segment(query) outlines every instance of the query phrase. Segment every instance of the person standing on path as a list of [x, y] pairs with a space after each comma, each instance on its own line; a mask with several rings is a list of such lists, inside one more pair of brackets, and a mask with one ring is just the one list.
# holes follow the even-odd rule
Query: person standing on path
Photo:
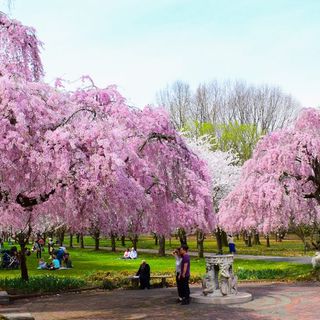
[[235, 244], [233, 238], [233, 237], [230, 233], [229, 235], [228, 233], [227, 238], [229, 249], [229, 251], [232, 255], [232, 253], [236, 253]]
[[183, 245], [180, 249], [180, 253], [182, 257], [181, 266], [181, 274], [179, 275], [179, 279], [181, 286], [182, 301], [181, 302], [182, 305], [186, 305], [190, 303], [190, 291], [189, 287], [190, 271], [190, 258], [187, 252], [188, 252], [188, 247], [187, 245]]
[[180, 248], [178, 248], [172, 252], [173, 256], [174, 256], [176, 261], [175, 260], [176, 274], [176, 281], [178, 293], [178, 296], [177, 303], [180, 303], [182, 300], [182, 296], [180, 279], [179, 279], [181, 271], [181, 266], [182, 258], [180, 254]]

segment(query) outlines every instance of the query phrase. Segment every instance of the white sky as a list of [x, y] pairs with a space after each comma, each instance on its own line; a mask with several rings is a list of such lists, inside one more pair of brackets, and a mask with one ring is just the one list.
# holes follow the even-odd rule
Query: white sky
[[0, 3], [0, 9], [25, 24], [35, 27], [39, 37], [45, 43], [42, 55], [48, 83], [58, 76], [72, 81], [83, 75], [90, 75], [98, 86], [104, 87], [115, 83], [131, 104], [141, 106], [155, 102], [155, 95], [158, 90], [177, 80], [187, 81], [194, 87], [201, 82], [213, 80], [242, 79], [254, 84], [267, 84], [279, 86], [286, 92], [290, 93], [300, 101], [304, 107], [320, 106], [320, 90], [319, 86], [320, 66], [320, 1], [316, 0], [63, 0], [14, 0], [10, 12], [4, 2]]

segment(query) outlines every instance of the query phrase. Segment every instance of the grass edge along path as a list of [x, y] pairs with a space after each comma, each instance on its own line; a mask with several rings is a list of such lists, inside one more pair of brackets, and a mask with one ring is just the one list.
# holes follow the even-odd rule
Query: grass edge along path
[[[37, 276], [42, 278], [51, 277], [65, 278], [67, 281], [55, 281], [58, 283], [68, 282], [67, 279], [78, 279], [85, 282], [78, 285], [80, 286], [109, 284], [104, 287], [109, 289], [120, 287], [123, 280], [137, 271], [142, 259], [146, 259], [150, 265], [152, 274], [170, 274], [174, 275], [174, 270], [175, 262], [173, 256], [159, 257], [151, 253], [141, 253], [138, 259], [134, 260], [125, 260], [121, 259], [122, 252], [115, 253], [104, 250], [95, 251], [91, 249], [69, 249], [74, 265], [74, 269], [53, 271], [45, 270], [37, 270], [37, 260], [34, 253], [28, 259], [28, 264], [30, 276]], [[312, 271], [311, 265], [298, 264], [287, 262], [279, 262], [256, 260], [242, 260], [235, 258], [234, 269], [240, 281], [263, 281], [267, 280], [278, 281], [284, 281], [307, 280]], [[191, 283], [200, 283], [205, 273], [205, 260], [191, 256]], [[0, 289], [5, 289], [10, 286], [10, 281], [5, 284], [4, 278], [12, 278], [12, 284], [20, 275], [20, 270], [0, 270]], [[28, 287], [28, 292], [38, 292], [36, 286], [33, 288]], [[169, 285], [175, 285], [174, 277], [168, 280]], [[47, 286], [44, 282], [42, 289]], [[61, 289], [58, 284], [57, 292]], [[52, 292], [52, 285], [50, 285], [50, 289]]]

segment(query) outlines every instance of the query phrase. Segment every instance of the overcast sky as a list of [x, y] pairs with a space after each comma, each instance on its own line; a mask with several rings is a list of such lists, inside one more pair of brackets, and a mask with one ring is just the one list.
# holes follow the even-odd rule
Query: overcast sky
[[292, 94], [306, 107], [320, 106], [320, 0], [108, 0], [14, 0], [10, 12], [6, 5], [0, 3], [1, 10], [25, 24], [35, 27], [38, 35], [44, 44], [42, 55], [47, 81], [51, 82], [57, 76], [73, 81], [83, 75], [90, 75], [100, 87], [115, 83], [131, 104], [141, 106], [155, 102], [155, 95], [158, 90], [177, 80], [187, 81], [194, 87], [201, 82], [213, 80], [243, 79], [252, 84], [267, 84], [279, 86], [286, 92]]

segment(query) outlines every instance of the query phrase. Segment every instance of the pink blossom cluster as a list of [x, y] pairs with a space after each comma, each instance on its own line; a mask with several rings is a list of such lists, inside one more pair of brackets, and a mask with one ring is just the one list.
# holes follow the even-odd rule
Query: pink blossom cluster
[[10, 19], [4, 14], [0, 12], [0, 74], [2, 75], [6, 74], [22, 76], [30, 81], [35, 80], [39, 80], [43, 75], [43, 69], [40, 57], [39, 48], [43, 45], [37, 38], [33, 28], [22, 25], [19, 21]]

